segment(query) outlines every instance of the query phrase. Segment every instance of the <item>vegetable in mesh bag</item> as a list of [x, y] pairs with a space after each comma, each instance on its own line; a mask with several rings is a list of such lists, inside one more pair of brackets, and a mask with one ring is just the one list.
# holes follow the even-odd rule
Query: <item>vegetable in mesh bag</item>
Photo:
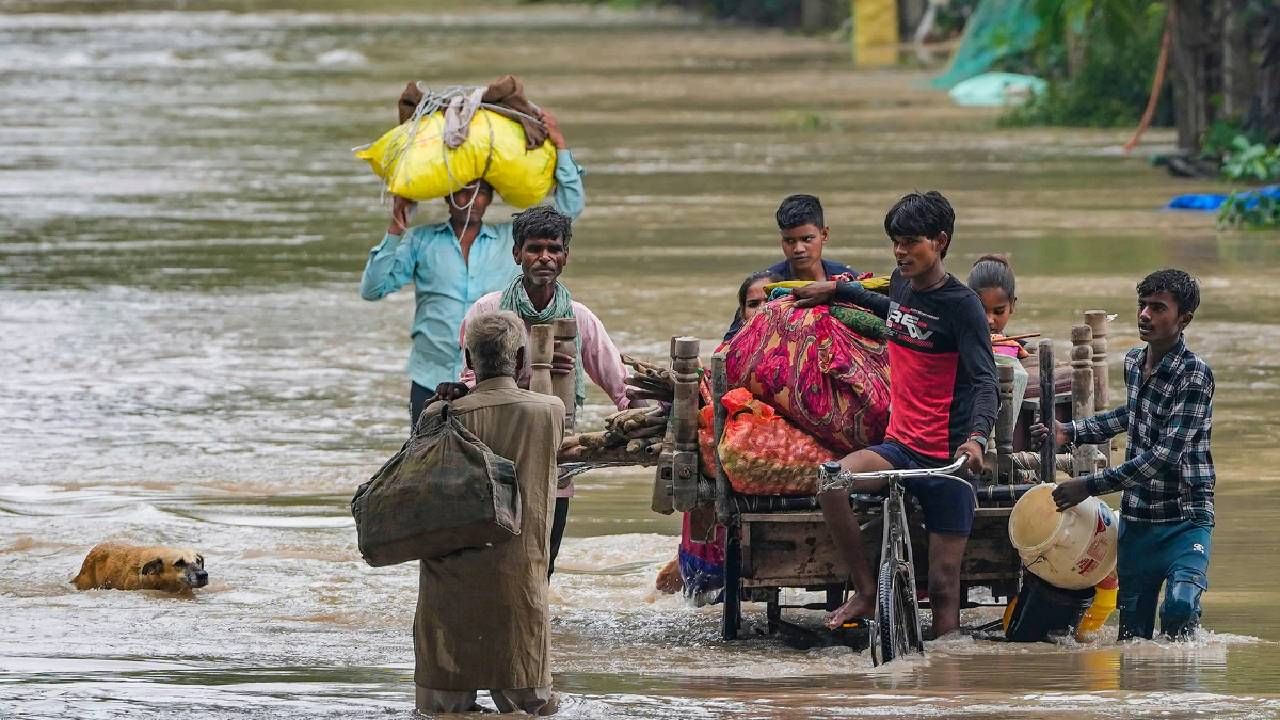
[[836, 458], [835, 453], [824, 447], [812, 437], [776, 413], [772, 407], [756, 399], [744, 388], [737, 388], [726, 394], [721, 401], [729, 414], [718, 450], [728, 480], [736, 492], [752, 495], [814, 495], [817, 490], [817, 465]]
[[716, 475], [716, 468], [714, 428], [714, 404], [706, 404], [701, 409], [699, 413], [698, 435], [699, 439], [700, 467], [701, 472], [706, 478], [714, 479]]
[[361, 554], [370, 565], [377, 567], [415, 560], [439, 558], [462, 550], [487, 547], [521, 534], [521, 500], [514, 463], [494, 453], [454, 417], [449, 403], [440, 403], [425, 410], [409, 441], [367, 482], [360, 486], [351, 502]]

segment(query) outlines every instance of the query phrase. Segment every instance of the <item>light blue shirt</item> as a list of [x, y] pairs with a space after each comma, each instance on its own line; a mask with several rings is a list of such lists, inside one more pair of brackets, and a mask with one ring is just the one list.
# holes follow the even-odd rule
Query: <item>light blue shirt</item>
[[[415, 289], [416, 308], [411, 334], [412, 344], [406, 369], [412, 381], [430, 391], [440, 382], [457, 381], [463, 370], [463, 358], [459, 344], [459, 334], [464, 315], [474, 302], [485, 294], [504, 289], [519, 269], [512, 259], [513, 228], [511, 223], [483, 223], [465, 261], [458, 240], [449, 222], [411, 227], [401, 236], [388, 234], [370, 253], [361, 282], [361, 297], [376, 302], [413, 280]], [[586, 206], [581, 171], [566, 148], [557, 153], [553, 202], [558, 210], [576, 219]]]

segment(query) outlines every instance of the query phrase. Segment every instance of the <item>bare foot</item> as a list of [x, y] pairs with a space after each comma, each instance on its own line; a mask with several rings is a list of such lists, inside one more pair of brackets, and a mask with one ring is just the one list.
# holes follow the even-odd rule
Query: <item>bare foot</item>
[[954, 628], [940, 635], [931, 632], [932, 638], [935, 641], [950, 641], [963, 640], [969, 637], [961, 628]]
[[673, 559], [659, 571], [655, 581], [655, 586], [658, 591], [668, 594], [673, 594], [679, 592], [683, 589], [683, 583], [677, 559]]
[[825, 622], [828, 628], [834, 630], [854, 619], [868, 617], [874, 612], [874, 606], [871, 599], [855, 594], [841, 606], [828, 615]]

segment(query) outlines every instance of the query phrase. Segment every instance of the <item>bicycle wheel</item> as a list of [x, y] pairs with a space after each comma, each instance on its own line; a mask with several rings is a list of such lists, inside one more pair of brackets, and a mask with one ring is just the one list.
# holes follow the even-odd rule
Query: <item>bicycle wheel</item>
[[877, 600], [875, 630], [871, 639], [872, 659], [877, 666], [907, 654], [923, 653], [923, 649], [917, 607], [911, 594], [915, 592], [908, 569], [903, 565], [892, 560], [881, 563], [877, 586]]

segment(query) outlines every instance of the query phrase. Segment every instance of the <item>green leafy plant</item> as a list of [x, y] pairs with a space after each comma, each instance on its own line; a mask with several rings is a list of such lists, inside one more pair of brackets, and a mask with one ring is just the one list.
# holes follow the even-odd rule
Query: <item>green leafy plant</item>
[[1234, 229], [1246, 228], [1257, 229], [1280, 228], [1280, 200], [1264, 195], [1243, 194], [1237, 191], [1231, 193], [1221, 207], [1217, 220], [1218, 227]]
[[1231, 151], [1233, 143], [1238, 136], [1246, 137], [1251, 143], [1265, 142], [1265, 133], [1257, 128], [1249, 129], [1244, 127], [1238, 119], [1217, 119], [1205, 131], [1201, 144], [1201, 157], [1219, 160]]
[[1246, 179], [1266, 182], [1280, 178], [1280, 146], [1268, 147], [1264, 144], [1251, 142], [1249, 138], [1243, 135], [1238, 135], [1233, 139], [1230, 147], [1223, 157], [1222, 172], [1228, 178], [1234, 180]]
[[[1029, 52], [1009, 56], [1002, 64], [1006, 70], [1034, 74], [1048, 81], [1047, 90], [1032, 97], [1025, 105], [1009, 110], [999, 121], [1004, 126], [1047, 125], [1074, 126], [1131, 126], [1137, 122], [1147, 102], [1165, 20], [1164, 4], [1143, 0], [1037, 0], [1032, 5], [1042, 23], [1034, 46]], [[1156, 124], [1165, 124], [1171, 119], [1171, 105], [1166, 94], [1157, 109]], [[1079, 63], [1072, 74], [1067, 37], [1076, 38]]]
[[1042, 47], [1059, 44], [1068, 33], [1082, 31], [1114, 46], [1121, 46], [1133, 43], [1138, 36], [1143, 34], [1152, 16], [1163, 16], [1165, 3], [1151, 0], [1034, 0], [1030, 5], [1042, 22], [1037, 44]]

